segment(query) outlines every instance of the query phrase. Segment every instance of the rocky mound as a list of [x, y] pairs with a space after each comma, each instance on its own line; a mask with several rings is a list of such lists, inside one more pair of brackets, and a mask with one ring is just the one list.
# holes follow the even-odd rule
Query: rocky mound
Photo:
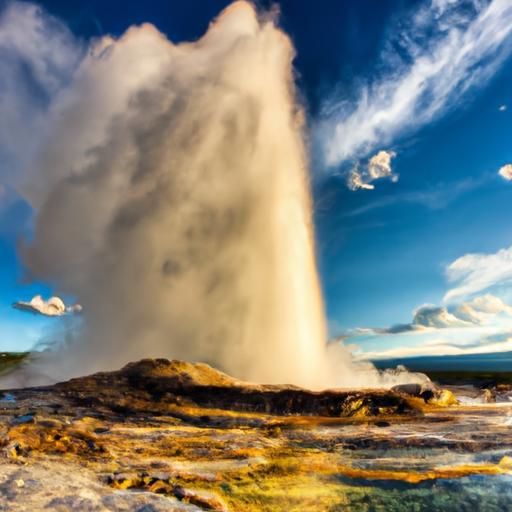
[[135, 363], [130, 363], [119, 371], [99, 373], [55, 385], [54, 389], [70, 400], [83, 406], [102, 407], [127, 414], [147, 411], [165, 413], [177, 407], [192, 407], [264, 413], [278, 415], [294, 415], [336, 417], [346, 417], [413, 414], [418, 413], [418, 408], [403, 394], [387, 390], [329, 390], [316, 392], [289, 385], [256, 385], [237, 380], [205, 364], [193, 364], [180, 361], [161, 359], [146, 359]]

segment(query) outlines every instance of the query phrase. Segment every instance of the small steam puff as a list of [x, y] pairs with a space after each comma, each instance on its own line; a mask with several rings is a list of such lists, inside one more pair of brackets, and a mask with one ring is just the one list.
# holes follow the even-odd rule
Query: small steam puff
[[12, 304], [13, 308], [28, 312], [45, 316], [62, 316], [68, 314], [78, 313], [82, 311], [81, 305], [77, 304], [66, 307], [63, 301], [59, 297], [54, 296], [45, 301], [40, 295], [35, 295], [29, 302], [19, 301]]
[[35, 358], [29, 380], [60, 380], [79, 374], [120, 367], [124, 363], [144, 357], [164, 357], [208, 362], [237, 377], [254, 381], [295, 383], [315, 388], [338, 385], [350, 386], [383, 384], [372, 365], [356, 366], [347, 350], [339, 344], [326, 350], [325, 316], [316, 267], [309, 187], [301, 122], [302, 112], [296, 103], [291, 62], [295, 53], [289, 40], [268, 16], [258, 17], [252, 4], [240, 0], [225, 10], [198, 42], [175, 45], [149, 24], [131, 28], [119, 39], [105, 38], [94, 43], [76, 68], [68, 70], [68, 85], [51, 94], [35, 149], [28, 159], [25, 147], [19, 147], [25, 185], [17, 187], [38, 211], [34, 239], [21, 253], [32, 275], [79, 299], [85, 311], [74, 341]]

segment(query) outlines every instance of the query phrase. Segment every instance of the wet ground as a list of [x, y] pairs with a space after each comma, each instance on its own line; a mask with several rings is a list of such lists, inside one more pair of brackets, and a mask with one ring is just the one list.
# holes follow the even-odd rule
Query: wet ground
[[[85, 511], [132, 510], [141, 512], [179, 510], [288, 511], [512, 511], [512, 405], [503, 389], [497, 403], [480, 403], [497, 397], [469, 387], [452, 388], [467, 405], [386, 391], [349, 392], [317, 394], [281, 387], [247, 386], [215, 372], [187, 365], [173, 366], [162, 364], [132, 367], [127, 373], [116, 372], [52, 387], [0, 392], [0, 510], [40, 510]], [[229, 407], [217, 395], [223, 391], [233, 405]], [[298, 404], [306, 404], [307, 414], [297, 414]], [[332, 399], [340, 405], [333, 408]]]

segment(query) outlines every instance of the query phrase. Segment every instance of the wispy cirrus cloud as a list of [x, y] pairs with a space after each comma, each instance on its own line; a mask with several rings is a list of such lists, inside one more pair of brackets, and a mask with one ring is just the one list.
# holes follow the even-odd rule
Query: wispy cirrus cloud
[[359, 216], [371, 211], [380, 209], [397, 204], [417, 204], [433, 210], [441, 210], [457, 199], [461, 196], [483, 186], [490, 181], [490, 176], [486, 174], [479, 179], [469, 178], [453, 183], [439, 183], [433, 186], [418, 190], [405, 191], [384, 196], [369, 202], [346, 213], [345, 217], [354, 217]]
[[426, 3], [397, 29], [388, 42], [383, 57], [382, 67], [389, 70], [379, 78], [361, 89], [354, 108], [353, 102], [337, 97], [328, 102], [325, 108], [325, 120], [318, 125], [317, 130], [326, 167], [337, 167], [344, 162], [360, 158], [408, 132], [419, 128], [465, 100], [465, 93], [476, 87], [482, 87], [496, 72], [512, 51], [512, 5], [509, 0], [493, 0], [489, 2], [466, 0], [455, 2], [444, 0], [433, 0]]
[[512, 284], [512, 247], [506, 249], [502, 249], [495, 253], [488, 254], [478, 253], [470, 253], [458, 258], [447, 267], [446, 272], [449, 281], [455, 285], [444, 295], [444, 301], [449, 301], [466, 296], [470, 296], [498, 285], [508, 285]]
[[360, 353], [358, 357], [362, 359], [369, 360], [432, 356], [440, 356], [481, 354], [487, 354], [508, 352], [512, 351], [512, 332], [508, 332], [497, 336], [491, 335], [488, 337], [478, 337], [470, 340], [457, 338], [449, 339], [444, 338], [432, 339], [416, 346], [402, 347], [398, 347], [382, 350], [378, 350]]

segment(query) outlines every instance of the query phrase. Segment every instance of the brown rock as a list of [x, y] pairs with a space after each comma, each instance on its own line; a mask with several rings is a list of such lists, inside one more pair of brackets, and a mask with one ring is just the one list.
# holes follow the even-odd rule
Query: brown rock
[[[418, 413], [417, 409], [400, 393], [390, 390], [329, 390], [316, 392], [289, 385], [258, 385], [237, 380], [205, 364], [196, 364], [160, 359], [147, 359], [134, 363], [130, 363], [118, 372], [105, 372], [59, 384], [55, 386], [67, 396], [87, 406], [106, 407], [124, 415], [148, 410], [177, 413], [176, 406], [190, 406], [281, 415], [307, 415], [333, 417], [359, 417]], [[188, 419], [203, 424], [214, 420], [204, 414], [202, 418]], [[186, 414], [179, 412], [181, 420], [186, 420]]]

